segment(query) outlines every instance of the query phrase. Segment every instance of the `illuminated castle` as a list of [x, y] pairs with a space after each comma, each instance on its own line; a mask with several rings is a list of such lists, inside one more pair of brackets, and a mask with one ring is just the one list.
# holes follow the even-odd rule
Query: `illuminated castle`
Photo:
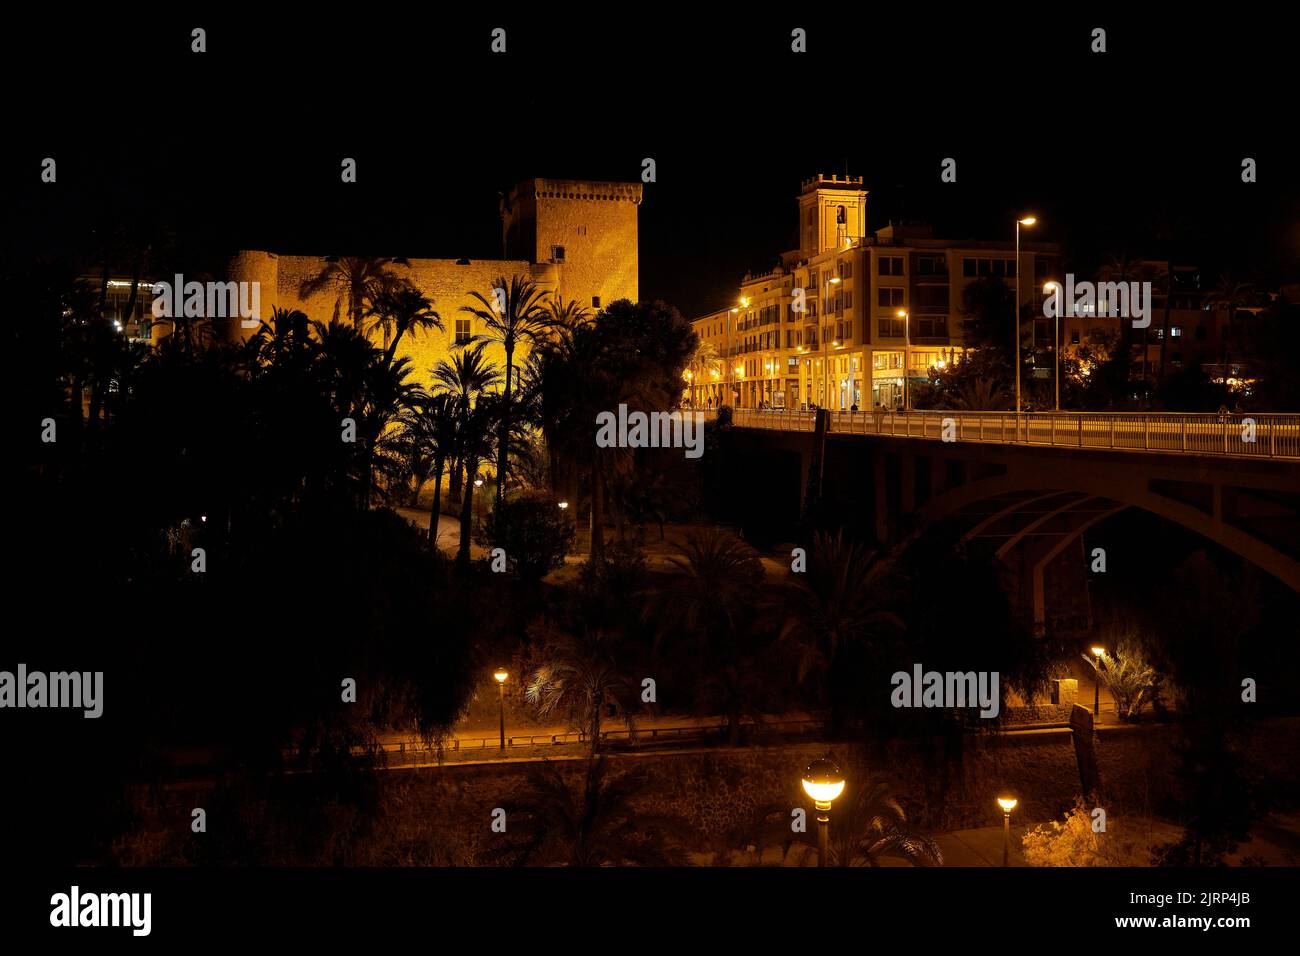
[[[501, 260], [409, 259], [410, 266], [393, 265], [392, 274], [405, 278], [429, 298], [445, 323], [445, 331], [403, 338], [399, 353], [411, 357], [415, 379], [427, 382], [429, 369], [448, 357], [455, 342], [485, 332], [479, 319], [459, 310], [462, 305], [482, 305], [469, 296], [476, 291], [490, 299], [491, 284], [497, 277], [528, 276], [542, 289], [595, 311], [619, 299], [638, 300], [638, 208], [642, 198], [642, 184], [533, 178], [518, 185], [501, 199], [504, 256]], [[261, 283], [261, 317], [269, 317], [272, 308], [299, 309], [315, 320], [328, 321], [334, 312], [336, 296], [331, 290], [301, 299], [302, 282], [319, 274], [328, 265], [325, 257], [288, 255], [262, 251], [242, 251], [230, 262], [230, 280]], [[499, 347], [489, 345], [492, 360], [505, 363]], [[526, 343], [515, 356], [518, 364], [526, 355]]]

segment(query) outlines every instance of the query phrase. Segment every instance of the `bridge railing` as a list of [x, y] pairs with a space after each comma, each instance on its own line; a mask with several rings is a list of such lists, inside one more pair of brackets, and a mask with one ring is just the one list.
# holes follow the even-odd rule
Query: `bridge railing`
[[[951, 441], [1044, 445], [1062, 447], [1135, 450], [1179, 454], [1275, 458], [1300, 458], [1300, 414], [1219, 414], [1051, 412], [1022, 413], [913, 410], [904, 412], [876, 411], [830, 411], [829, 430], [836, 433]], [[815, 426], [815, 411], [733, 409], [734, 426], [811, 432]], [[716, 418], [716, 409], [706, 411], [706, 418]]]

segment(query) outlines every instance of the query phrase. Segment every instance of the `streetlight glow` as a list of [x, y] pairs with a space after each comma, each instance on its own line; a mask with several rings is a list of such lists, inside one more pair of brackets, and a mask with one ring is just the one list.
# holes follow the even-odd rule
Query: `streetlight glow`
[[1009, 866], [1010, 839], [1010, 819], [1012, 811], [1016, 808], [1018, 801], [1014, 796], [1005, 795], [997, 798], [997, 802], [1004, 814], [1004, 848], [1002, 866], [1005, 867]]
[[1016, 442], [1020, 441], [1021, 387], [1021, 342], [1020, 243], [1020, 226], [1033, 226], [1037, 220], [1033, 215], [1016, 220], [1015, 241], [1015, 266], [1016, 292], [1013, 313], [1013, 344], [1012, 359], [1015, 370], [1015, 384]]
[[807, 795], [814, 800], [817, 810], [829, 810], [833, 800], [839, 797], [845, 788], [845, 781], [837, 765], [828, 759], [822, 758], [809, 765], [802, 778], [802, 786]]
[[818, 853], [818, 867], [826, 867], [829, 854], [829, 813], [832, 803], [845, 790], [845, 781], [839, 767], [828, 758], [820, 758], [809, 765], [804, 772], [801, 783], [805, 792], [814, 802], [817, 813]]
[[492, 674], [497, 682], [503, 684], [508, 679], [508, 672], [503, 669], [499, 669]]

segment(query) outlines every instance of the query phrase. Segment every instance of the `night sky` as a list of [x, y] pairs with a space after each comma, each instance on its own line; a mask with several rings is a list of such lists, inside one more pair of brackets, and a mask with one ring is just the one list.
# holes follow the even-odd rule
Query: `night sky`
[[[107, 18], [60, 25], [59, 37], [10, 37], [24, 55], [5, 64], [8, 81], [23, 93], [9, 122], [15, 134], [3, 160], [16, 214], [3, 244], [8, 269], [20, 272], [28, 256], [93, 250], [97, 230], [128, 220], [169, 231], [188, 264], [214, 268], [235, 248], [262, 248], [286, 253], [495, 258], [501, 255], [497, 194], [527, 176], [638, 180], [644, 156], [658, 163], [640, 215], [642, 297], [666, 299], [691, 317], [727, 303], [746, 269], [765, 270], [795, 241], [795, 198], [801, 180], [819, 172], [864, 175], [870, 231], [899, 219], [929, 221], [940, 237], [1010, 239], [1015, 215], [1039, 215], [1034, 237], [1064, 243], [1068, 267], [1085, 272], [1109, 253], [1175, 258], [1275, 284], [1300, 274], [1300, 173], [1285, 40], [1239, 24], [1136, 21], [1123, 9], [1053, 17], [1035, 13], [1032, 26], [1011, 27], [1012, 8], [988, 7], [981, 16], [944, 19], [930, 12], [903, 19], [864, 7], [833, 20], [784, 19], [741, 27], [717, 22], [663, 24], [651, 9], [628, 6], [558, 27], [505, 16], [455, 22], [433, 14], [351, 22], [321, 11], [307, 24], [223, 15], [162, 19]], [[789, 31], [796, 24], [809, 30], [810, 53], [790, 54]], [[209, 53], [190, 54], [189, 29], [206, 25]], [[508, 29], [508, 54], [488, 52], [490, 29]], [[1108, 28], [1108, 54], [1088, 50], [1092, 26]], [[39, 183], [40, 160], [58, 158], [59, 183]], [[1241, 157], [1258, 159], [1259, 183], [1240, 183]], [[343, 156], [358, 159], [358, 184], [338, 181]], [[939, 182], [940, 160], [957, 158], [957, 184]]]

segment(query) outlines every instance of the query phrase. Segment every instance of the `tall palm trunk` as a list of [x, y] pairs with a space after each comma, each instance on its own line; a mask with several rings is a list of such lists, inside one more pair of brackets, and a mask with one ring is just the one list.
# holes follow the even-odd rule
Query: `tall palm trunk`
[[441, 455], [437, 455], [435, 459], [434, 468], [434, 489], [430, 517], [429, 540], [430, 546], [436, 550], [438, 527], [440, 512], [441, 484], [445, 463]]
[[591, 471], [591, 521], [590, 534], [591, 538], [590, 557], [592, 561], [603, 559], [604, 551], [604, 507], [599, 455], [593, 455], [593, 461]]
[[472, 509], [474, 492], [473, 478], [479, 462], [470, 458], [466, 458], [464, 466], [464, 481], [460, 525], [459, 548], [457, 556], [457, 568], [462, 571], [467, 571], [470, 563], [470, 548]]
[[513, 343], [507, 342], [505, 346], [506, 360], [506, 378], [503, 396], [503, 406], [501, 420], [501, 431], [498, 442], [497, 483], [495, 505], [495, 544], [503, 547], [505, 539], [505, 516], [502, 504], [507, 477], [508, 449], [512, 419], [512, 407], [511, 403], [513, 371]]
[[590, 714], [588, 733], [591, 741], [591, 753], [594, 755], [600, 749], [602, 716], [601, 714], [602, 702], [598, 699], [593, 703]]
[[462, 490], [462, 485], [464, 473], [463, 468], [463, 458], [458, 455], [452, 457], [449, 475], [449, 496], [452, 502], [459, 502], [463, 501]]

